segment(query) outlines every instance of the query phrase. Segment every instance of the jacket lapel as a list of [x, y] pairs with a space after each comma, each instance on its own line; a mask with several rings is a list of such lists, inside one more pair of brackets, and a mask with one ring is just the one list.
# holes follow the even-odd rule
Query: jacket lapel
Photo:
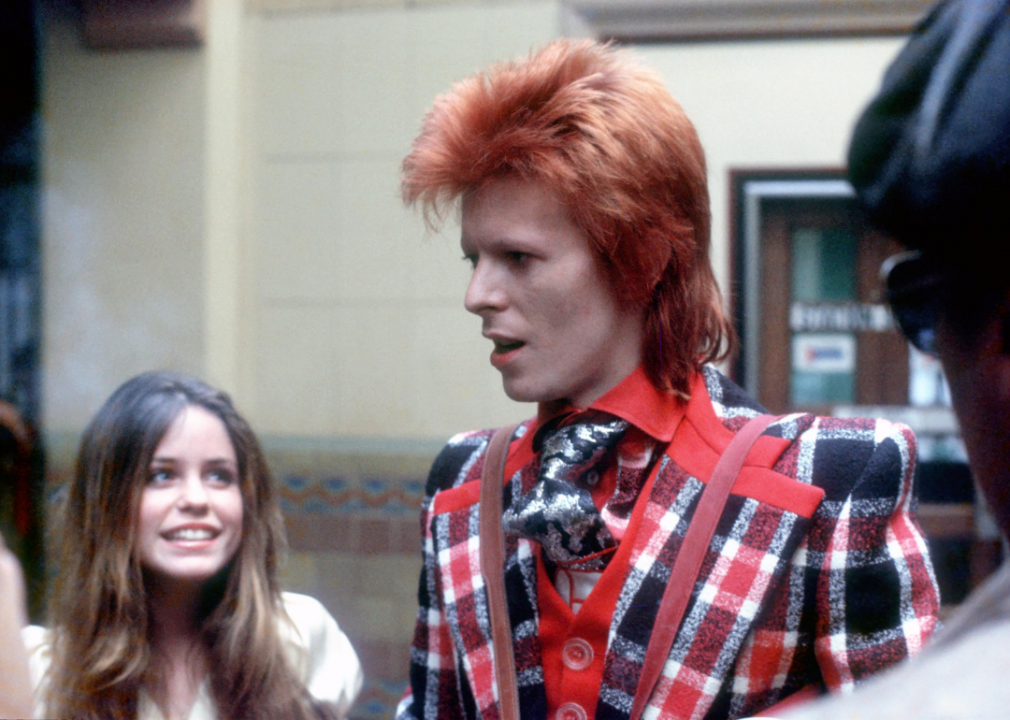
[[[649, 706], [665, 718], [703, 717], [729, 675], [744, 641], [764, 603], [784, 573], [788, 559], [800, 541], [823, 492], [769, 469], [790, 441], [764, 435], [755, 446], [737, 480], [703, 564], [690, 603]], [[614, 613], [600, 699], [595, 716], [600, 720], [627, 718], [641, 674], [642, 664], [666, 583], [707, 478], [734, 433], [716, 417], [703, 383], [694, 388], [688, 412], [666, 454], [649, 496], [639, 531], [635, 534], [628, 575]]]

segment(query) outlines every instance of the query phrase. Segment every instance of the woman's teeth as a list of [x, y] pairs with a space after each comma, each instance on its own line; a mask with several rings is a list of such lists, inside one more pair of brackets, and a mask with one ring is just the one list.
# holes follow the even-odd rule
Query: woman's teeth
[[208, 540], [213, 539], [214, 535], [211, 530], [203, 529], [184, 528], [172, 532], [166, 535], [166, 539], [171, 540], [193, 541]]

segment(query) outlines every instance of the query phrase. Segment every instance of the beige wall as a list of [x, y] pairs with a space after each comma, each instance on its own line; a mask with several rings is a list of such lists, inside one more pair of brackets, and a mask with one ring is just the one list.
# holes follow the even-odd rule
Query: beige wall
[[136, 372], [164, 366], [198, 373], [202, 368], [201, 303], [203, 236], [203, 121], [204, 58], [201, 52], [169, 50], [96, 54], [82, 49], [74, 26], [66, 18], [47, 16], [42, 48], [43, 316], [43, 421], [46, 432], [78, 431], [117, 384]]
[[[168, 367], [197, 372], [233, 391], [260, 431], [267, 434], [431, 442], [431, 446], [459, 429], [502, 423], [531, 412], [504, 399], [476, 319], [463, 312], [461, 300], [467, 277], [452, 221], [442, 235], [428, 237], [419, 218], [398, 202], [397, 170], [429, 102], [455, 80], [495, 60], [525, 52], [558, 33], [560, 5], [544, 1], [265, 12], [212, 1], [210, 41], [204, 49], [98, 53], [81, 50], [68, 24], [51, 23], [44, 54], [45, 302], [44, 401], [46, 430], [71, 432], [80, 428], [116, 383], [140, 369]], [[716, 270], [726, 280], [728, 170], [735, 167], [841, 166], [850, 125], [900, 42], [894, 38], [704, 44], [636, 48], [647, 63], [658, 68], [697, 126], [709, 157]]]
[[545, 2], [523, 2], [261, 15], [250, 18], [247, 32], [252, 125], [249, 197], [249, 283], [254, 290], [244, 318], [254, 339], [245, 355], [255, 422], [269, 432], [383, 438], [443, 439], [459, 430], [521, 417], [531, 411], [507, 402], [487, 361], [489, 349], [479, 336], [479, 319], [467, 316], [461, 306], [467, 275], [453, 231], [426, 240], [421, 220], [398, 201], [398, 171], [428, 103], [455, 80], [494, 60], [523, 53], [556, 34], [558, 6]]

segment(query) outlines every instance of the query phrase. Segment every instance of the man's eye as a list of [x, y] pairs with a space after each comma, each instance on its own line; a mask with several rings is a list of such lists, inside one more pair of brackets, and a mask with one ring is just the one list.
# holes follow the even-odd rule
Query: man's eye
[[478, 258], [476, 255], [470, 254], [472, 255], [465, 255], [462, 259], [470, 265], [471, 269], [475, 269], [477, 264]]
[[511, 251], [507, 253], [508, 259], [515, 264], [520, 265], [524, 264], [531, 256], [527, 253], [519, 251]]

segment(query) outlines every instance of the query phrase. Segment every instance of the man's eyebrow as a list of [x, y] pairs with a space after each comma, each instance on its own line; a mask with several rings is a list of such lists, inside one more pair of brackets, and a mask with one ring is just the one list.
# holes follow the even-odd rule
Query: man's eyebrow
[[[483, 237], [480, 244], [484, 249], [493, 250], [497, 250], [503, 248], [512, 248], [534, 250], [537, 246], [536, 241], [531, 239], [524, 239], [522, 236], [509, 233], [502, 233]], [[469, 247], [470, 243], [461, 238], [461, 247]]]

